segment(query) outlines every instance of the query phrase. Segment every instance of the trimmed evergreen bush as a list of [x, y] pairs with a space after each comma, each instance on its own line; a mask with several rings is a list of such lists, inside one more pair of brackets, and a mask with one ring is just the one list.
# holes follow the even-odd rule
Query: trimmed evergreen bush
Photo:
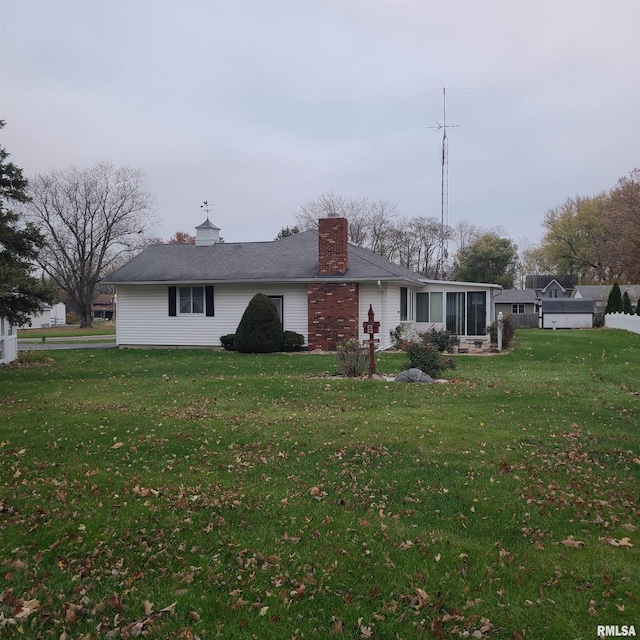
[[227, 334], [220, 337], [220, 341], [223, 348], [228, 351], [236, 351], [235, 344], [235, 334]]
[[637, 302], [635, 314], [639, 316], [640, 316], [640, 297]]
[[344, 343], [339, 345], [338, 344], [336, 357], [337, 365], [339, 372], [343, 375], [349, 377], [359, 377], [364, 375], [369, 368], [369, 353], [367, 349], [362, 347], [357, 340], [349, 340]]
[[242, 353], [271, 353], [280, 351], [283, 334], [281, 322], [277, 309], [271, 300], [264, 294], [259, 293], [252, 298], [243, 315], [235, 334], [235, 349]]
[[630, 298], [628, 292], [625, 291], [625, 292], [622, 297], [623, 307], [623, 312], [624, 314], [628, 314], [630, 315], [634, 313], [633, 310]]
[[609, 294], [607, 303], [605, 311], [605, 314], [612, 313], [619, 313], [623, 311], [623, 305], [621, 291], [618, 283], [615, 282]]
[[281, 345], [281, 350], [285, 352], [290, 352], [299, 351], [303, 349], [304, 343], [304, 336], [296, 332], [292, 331], [284, 331], [283, 333]]
[[407, 354], [409, 362], [409, 368], [417, 368], [434, 378], [439, 378], [445, 369], [455, 369], [455, 362], [450, 358], [445, 358], [437, 347], [432, 344], [426, 344], [419, 342], [411, 342], [406, 345], [405, 350]]

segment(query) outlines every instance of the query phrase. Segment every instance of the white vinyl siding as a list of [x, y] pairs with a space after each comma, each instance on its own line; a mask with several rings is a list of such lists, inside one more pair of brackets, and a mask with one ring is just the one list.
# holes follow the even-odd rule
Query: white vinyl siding
[[235, 332], [242, 316], [252, 297], [257, 293], [275, 296], [283, 296], [284, 329], [294, 331], [303, 335], [307, 345], [308, 321], [306, 284], [270, 284], [266, 285], [244, 284], [216, 284], [214, 288], [215, 316], [209, 317], [202, 313], [168, 316], [168, 285], [122, 285], [118, 287], [116, 314], [117, 322], [117, 345], [220, 346], [220, 336]]
[[593, 328], [593, 314], [581, 313], [543, 313], [543, 319], [542, 328], [547, 329], [564, 329]]
[[387, 309], [384, 301], [387, 295], [386, 285], [382, 288], [376, 284], [370, 283], [363, 283], [359, 285], [359, 339], [361, 343], [370, 337], [363, 330], [363, 323], [368, 320], [368, 314], [370, 306], [373, 308], [375, 321], [380, 323], [380, 332], [376, 337], [380, 339], [380, 345], [385, 346], [390, 346], [388, 319], [385, 313]]

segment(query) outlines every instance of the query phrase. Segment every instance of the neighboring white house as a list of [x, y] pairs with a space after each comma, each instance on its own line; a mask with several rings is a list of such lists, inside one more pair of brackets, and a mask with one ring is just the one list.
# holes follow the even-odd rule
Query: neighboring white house
[[10, 324], [6, 318], [0, 317], [0, 364], [7, 364], [16, 359], [18, 354], [17, 331], [17, 327]]
[[[578, 299], [585, 299], [594, 300], [596, 307], [596, 311], [604, 312], [607, 306], [608, 298], [613, 285], [582, 285], [576, 286], [571, 297]], [[628, 293], [631, 302], [634, 309], [637, 302], [640, 298], [640, 285], [624, 284], [620, 286], [621, 294]]]
[[63, 325], [66, 323], [66, 306], [62, 301], [52, 306], [43, 303], [39, 313], [30, 315], [30, 323], [25, 324], [23, 328], [46, 328], [54, 326]]
[[251, 298], [257, 293], [267, 294], [277, 307], [285, 329], [302, 334], [309, 349], [335, 349], [339, 343], [349, 339], [365, 340], [363, 325], [371, 306], [380, 325], [379, 340], [382, 348], [391, 346], [390, 331], [401, 324], [419, 330], [433, 326], [452, 330], [466, 340], [486, 339], [486, 328], [492, 320], [491, 292], [499, 285], [429, 280], [348, 241], [348, 222], [343, 218], [327, 218], [319, 221], [319, 228], [270, 242], [224, 243], [219, 240], [219, 229], [208, 221], [197, 227], [195, 244], [169, 244], [151, 245], [102, 282], [117, 286], [117, 343], [121, 346], [220, 346], [220, 337], [234, 332]]

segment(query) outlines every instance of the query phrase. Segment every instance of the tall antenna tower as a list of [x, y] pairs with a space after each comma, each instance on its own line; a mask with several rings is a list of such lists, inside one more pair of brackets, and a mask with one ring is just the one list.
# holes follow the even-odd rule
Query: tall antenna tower
[[460, 126], [456, 125], [447, 124], [446, 113], [446, 88], [443, 84], [442, 90], [443, 102], [443, 123], [436, 122], [436, 126], [430, 127], [443, 132], [442, 143], [441, 170], [441, 214], [440, 243], [436, 278], [440, 275], [446, 279], [446, 262], [448, 258], [448, 235], [447, 231], [449, 222], [448, 209], [448, 144], [447, 129]]

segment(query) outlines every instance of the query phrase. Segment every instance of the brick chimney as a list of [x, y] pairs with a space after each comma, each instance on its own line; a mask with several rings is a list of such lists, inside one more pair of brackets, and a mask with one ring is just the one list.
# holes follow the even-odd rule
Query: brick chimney
[[335, 217], [324, 218], [319, 220], [318, 236], [319, 240], [318, 255], [318, 275], [325, 276], [345, 275], [348, 269], [348, 223], [345, 218]]

